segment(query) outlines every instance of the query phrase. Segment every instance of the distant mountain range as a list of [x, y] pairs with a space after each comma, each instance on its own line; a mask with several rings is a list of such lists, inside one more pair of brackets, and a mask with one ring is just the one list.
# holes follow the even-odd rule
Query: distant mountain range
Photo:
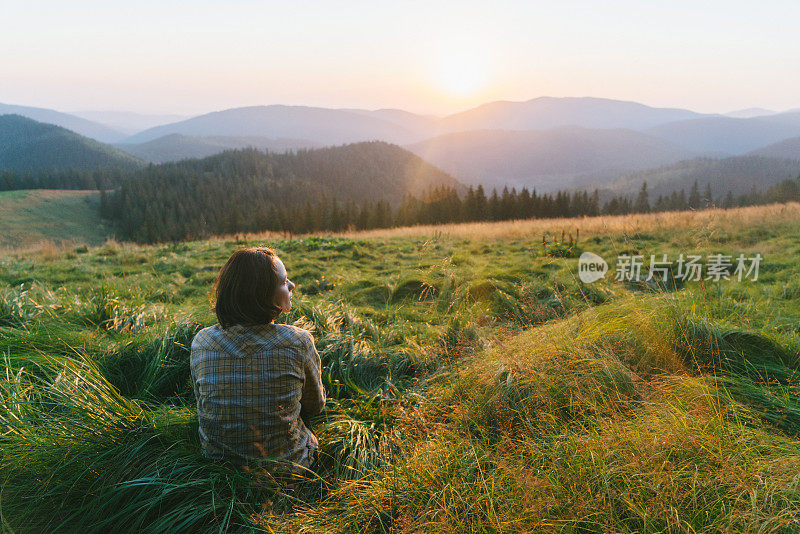
[[397, 125], [403, 128], [417, 136], [428, 137], [438, 131], [439, 117], [428, 115], [420, 115], [397, 109], [381, 109], [372, 111], [360, 109], [342, 109], [342, 111], [358, 114], [389, 122]]
[[190, 117], [172, 114], [154, 115], [120, 111], [79, 111], [71, 114], [109, 127], [128, 136], [152, 127], [184, 120]]
[[641, 130], [665, 123], [701, 117], [705, 115], [686, 110], [666, 108], [655, 108], [637, 103], [597, 98], [565, 98], [541, 97], [523, 102], [511, 102], [503, 101], [488, 103], [467, 111], [448, 116], [441, 120], [439, 127], [443, 130], [452, 132], [485, 129], [520, 130], [534, 130], [547, 129], [563, 126], [579, 126], [596, 129], [614, 129], [621, 128]]
[[296, 106], [262, 106], [232, 109], [210, 113], [175, 123], [159, 126], [139, 133], [125, 140], [126, 143], [139, 143], [174, 133], [197, 136], [225, 135], [239, 136], [284, 137], [306, 139], [322, 144], [337, 144], [377, 139], [400, 144], [409, 144], [447, 133], [475, 130], [538, 130], [566, 126], [581, 126], [586, 128], [607, 129], [627, 128], [641, 130], [665, 123], [707, 116], [686, 110], [648, 107], [637, 103], [594, 98], [560, 98], [542, 97], [524, 102], [494, 102], [460, 113], [441, 118], [419, 115], [399, 110], [386, 109], [373, 111], [354, 109], [331, 109]]
[[746, 109], [738, 110], [726, 113], [725, 112], [725, 116], [729, 117], [738, 118], [749, 118], [760, 117], [777, 114], [777, 111], [760, 108], [748, 108]]
[[[126, 139], [126, 143], [150, 142], [146, 149], [152, 156], [130, 149], [136, 155], [155, 161], [207, 155], [215, 144], [231, 148], [242, 144], [198, 139], [212, 136], [286, 138], [302, 140], [298, 145], [290, 144], [285, 148], [332, 145], [376, 139], [404, 145], [450, 172], [464, 183], [483, 183], [488, 186], [509, 184], [538, 186], [542, 189], [604, 181], [630, 171], [655, 167], [700, 155], [728, 156], [742, 154], [786, 138], [800, 136], [800, 123], [792, 113], [745, 119], [703, 114], [681, 109], [655, 108], [636, 103], [596, 98], [558, 98], [542, 97], [524, 102], [494, 102], [440, 119], [396, 110], [325, 109], [296, 106], [264, 106], [226, 110], [152, 128]], [[156, 140], [172, 133], [196, 138], [192, 141], [171, 138]], [[487, 130], [505, 130], [509, 132], [488, 134]]]
[[739, 110], [725, 115], [708, 115], [682, 109], [648, 107], [639, 103], [597, 98], [563, 98], [543, 97], [521, 102], [493, 102], [442, 118], [394, 109], [368, 110], [275, 105], [228, 109], [150, 127], [129, 136], [87, 118], [128, 127], [137, 121], [141, 127], [171, 119], [167, 116], [149, 116], [111, 112], [82, 112], [83, 118], [45, 109], [0, 105], [0, 110], [13, 108], [25, 116], [36, 115], [40, 120], [60, 125], [96, 139], [112, 140], [117, 147], [143, 160], [155, 163], [205, 157], [225, 150], [248, 147], [275, 152], [376, 140], [402, 145], [469, 185], [481, 183], [486, 187], [525, 186], [545, 191], [566, 187], [601, 186], [621, 176], [703, 156], [723, 158], [748, 154], [773, 158], [795, 158], [795, 140], [800, 137], [800, 111], [778, 113], [758, 108]]
[[18, 115], [0, 115], [0, 170], [6, 169], [22, 171], [48, 169], [76, 169], [87, 170], [102, 167], [134, 168], [142, 165], [141, 160], [119, 150], [56, 125], [43, 123]]
[[732, 154], [742, 154], [787, 138], [800, 136], [800, 112], [795, 111], [771, 115], [767, 117], [743, 118], [719, 117], [706, 117], [664, 124], [648, 129], [646, 132], [689, 149], [701, 152], [718, 152]]
[[305, 139], [321, 145], [335, 145], [374, 140], [379, 140], [399, 144], [411, 142], [417, 138], [415, 134], [396, 123], [369, 115], [355, 112], [312, 107], [275, 105], [240, 108], [210, 113], [175, 123], [152, 128], [125, 139], [125, 143], [140, 143], [153, 140], [174, 133], [191, 136], [224, 136]]
[[118, 143], [116, 147], [143, 160], [154, 163], [161, 163], [192, 158], [204, 158], [230, 149], [252, 148], [272, 152], [282, 152], [303, 148], [317, 148], [322, 146], [309, 140], [291, 139], [273, 139], [258, 137], [236, 137], [218, 136], [202, 137], [177, 134], [170, 134], [154, 140], [138, 144]]
[[655, 137], [631, 130], [620, 129], [608, 130], [587, 129], [573, 126], [540, 131], [520, 131], [486, 130], [446, 134], [408, 147], [411, 151], [470, 185], [482, 184], [488, 188], [507, 186], [535, 188], [541, 192], [602, 183], [633, 170], [644, 169], [695, 157], [695, 153]]

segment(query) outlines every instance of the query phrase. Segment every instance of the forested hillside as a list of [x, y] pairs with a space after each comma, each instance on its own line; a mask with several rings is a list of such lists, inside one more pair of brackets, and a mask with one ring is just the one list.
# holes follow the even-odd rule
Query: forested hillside
[[140, 166], [142, 162], [133, 156], [58, 126], [38, 122], [19, 115], [1, 115], [0, 120], [0, 170], [34, 171], [44, 169], [95, 169], [101, 167], [112, 167], [130, 169]]
[[800, 137], [794, 137], [760, 148], [749, 153], [749, 155], [800, 160]]
[[800, 160], [779, 159], [752, 155], [720, 159], [706, 158], [698, 158], [633, 173], [613, 181], [606, 187], [616, 194], [635, 191], [646, 181], [652, 194], [668, 194], [683, 189], [688, 190], [696, 180], [702, 188], [708, 185], [717, 194], [724, 195], [729, 191], [734, 195], [746, 194], [755, 189], [762, 190], [800, 174]]
[[41, 169], [34, 171], [0, 170], [0, 191], [43, 189], [72, 190], [111, 189], [118, 187], [124, 177], [129, 174], [130, 170], [115, 168], [100, 168], [92, 170], [82, 170], [71, 168], [66, 170], [56, 169]]
[[398, 205], [406, 195], [420, 195], [431, 188], [442, 186], [459, 191], [464, 189], [455, 179], [402, 148], [382, 142], [370, 142], [282, 154], [267, 154], [254, 150], [231, 151], [204, 159], [154, 166], [131, 174], [116, 192], [104, 196], [104, 214], [117, 221], [122, 236], [142, 241], [175, 240], [222, 233], [287, 228], [287, 220], [312, 219], [317, 216], [312, 206], [335, 198], [348, 205], [342, 208], [354, 210], [356, 203], [374, 202], [374, 211], [387, 213], [391, 204]]

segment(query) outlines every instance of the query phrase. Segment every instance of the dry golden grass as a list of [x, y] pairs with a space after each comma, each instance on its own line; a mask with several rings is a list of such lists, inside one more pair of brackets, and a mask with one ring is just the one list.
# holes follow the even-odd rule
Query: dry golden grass
[[0, 247], [0, 258], [8, 258], [13, 257], [18, 259], [22, 257], [34, 257], [44, 260], [51, 260], [59, 258], [77, 246], [85, 244], [83, 241], [63, 241], [56, 243], [50, 239], [42, 239], [40, 241], [22, 246], [10, 246]]
[[692, 227], [729, 228], [777, 219], [787, 222], [800, 220], [800, 203], [791, 203], [728, 209], [711, 209], [707, 210], [574, 218], [540, 219], [416, 226], [334, 234], [341, 237], [368, 238], [442, 236], [505, 239], [539, 237], [546, 234], [550, 237], [580, 233], [581, 237], [592, 235], [617, 235], [635, 232], [678, 229]]
[[[0, 247], [0, 258], [13, 258], [18, 260], [22, 258], [32, 258], [44, 261], [56, 260], [66, 257], [74, 258], [77, 249], [83, 248], [87, 252], [89, 247], [85, 241], [80, 239], [55, 241], [51, 239], [43, 239], [37, 242], [21, 246], [10, 246]], [[101, 247], [93, 247], [102, 249], [106, 255], [122, 252], [138, 252], [146, 249], [148, 245], [141, 245], [130, 242], [119, 242], [113, 237], [107, 237]]]

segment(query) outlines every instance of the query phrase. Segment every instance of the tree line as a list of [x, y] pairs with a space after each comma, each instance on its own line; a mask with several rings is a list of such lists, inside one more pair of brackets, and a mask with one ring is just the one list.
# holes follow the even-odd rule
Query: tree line
[[615, 215], [719, 207], [734, 207], [800, 200], [800, 177], [773, 186], [762, 192], [755, 189], [744, 195], [734, 196], [729, 192], [723, 199], [715, 201], [709, 186], [701, 193], [696, 182], [688, 193], [683, 190], [667, 195], [660, 195], [651, 206], [646, 181], [635, 197], [621, 195], [612, 197], [601, 205], [598, 191], [560, 191], [548, 194], [505, 188], [500, 193], [495, 189], [487, 196], [482, 186], [470, 188], [462, 196], [453, 188], [443, 186], [431, 188], [422, 195], [407, 195], [397, 207], [386, 200], [356, 202], [352, 199], [340, 200], [334, 196], [323, 196], [312, 202], [314, 191], [310, 188], [303, 191], [301, 184], [279, 183], [226, 184], [221, 181], [206, 181], [196, 190], [198, 198], [206, 201], [183, 203], [178, 195], [159, 194], [160, 206], [135, 202], [127, 204], [124, 209], [105, 198], [101, 205], [105, 215], [118, 221], [124, 237], [142, 242], [160, 242], [204, 238], [212, 235], [267, 231], [283, 232], [290, 235], [326, 231], [364, 230], [402, 226], [523, 219]]
[[31, 189], [87, 190], [93, 189], [104, 190], [114, 189], [120, 185], [125, 177], [129, 176], [129, 171], [117, 168], [101, 168], [94, 170], [68, 169], [64, 170], [52, 169], [41, 169], [36, 171], [0, 170], [0, 191]]

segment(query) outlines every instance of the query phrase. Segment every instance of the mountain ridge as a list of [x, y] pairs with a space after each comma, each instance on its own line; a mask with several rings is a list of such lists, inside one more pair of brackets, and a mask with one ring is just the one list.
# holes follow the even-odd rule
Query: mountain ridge
[[357, 113], [325, 108], [297, 106], [271, 105], [234, 108], [208, 113], [182, 121], [145, 130], [125, 139], [125, 143], [140, 143], [173, 133], [198, 136], [247, 136], [306, 139], [325, 145], [345, 144], [355, 142], [378, 140], [394, 143], [407, 141], [414, 138], [414, 134], [394, 123]]
[[465, 111], [450, 115], [442, 119], [442, 129], [450, 131], [463, 131], [480, 129], [531, 130], [547, 129], [562, 126], [581, 126], [586, 128], [607, 129], [623, 128], [639, 130], [659, 124], [695, 117], [705, 116], [696, 112], [675, 108], [656, 108], [635, 102], [591, 97], [553, 97], [544, 96], [520, 102], [514, 101], [496, 101], [487, 103]]
[[0, 103], [0, 115], [13, 114], [29, 118], [39, 122], [51, 124], [65, 128], [86, 137], [105, 143], [109, 143], [118, 141], [125, 137], [124, 133], [119, 132], [99, 123], [71, 114], [49, 109]]
[[282, 152], [305, 148], [321, 148], [321, 146], [311, 141], [299, 139], [277, 139], [258, 137], [211, 136], [207, 137], [191, 136], [174, 133], [149, 141], [137, 144], [116, 143], [115, 147], [136, 157], [152, 163], [163, 163], [211, 156], [227, 150], [247, 148], [254, 148], [271, 152]]

